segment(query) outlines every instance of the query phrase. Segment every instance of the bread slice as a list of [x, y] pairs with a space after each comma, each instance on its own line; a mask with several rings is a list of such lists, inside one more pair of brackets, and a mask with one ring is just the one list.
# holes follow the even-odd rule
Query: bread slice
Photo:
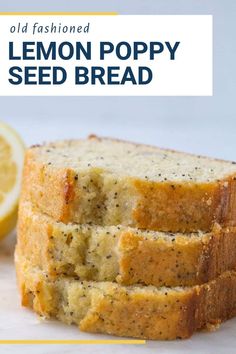
[[55, 280], [49, 279], [47, 274], [34, 267], [20, 255], [16, 253], [16, 264], [18, 280], [23, 306], [31, 307], [40, 315], [47, 317], [55, 317], [64, 322], [78, 325], [81, 331], [106, 333], [116, 335], [152, 339], [166, 339], [189, 338], [196, 330], [217, 325], [221, 322], [236, 315], [236, 272], [226, 272], [215, 280], [200, 286], [169, 288], [164, 287], [158, 288], [151, 286], [132, 286], [126, 287], [110, 282], [85, 282], [72, 279], [74, 278], [59, 277]]
[[177, 232], [209, 231], [215, 222], [225, 226], [234, 226], [236, 222], [236, 166], [234, 162], [229, 162], [167, 150], [163, 150], [159, 148], [92, 136], [88, 140], [67, 141], [33, 147], [27, 151], [25, 163], [23, 183], [23, 197], [29, 199], [43, 211], [58, 221], [66, 222], [91, 223], [99, 225], [121, 225], [153, 230]]
[[37, 266], [46, 271], [50, 276], [67, 275], [76, 277], [81, 280], [114, 281], [127, 285], [138, 283], [149, 285], [162, 286], [191, 285], [203, 283], [213, 279], [226, 270], [236, 269], [236, 226], [222, 230], [219, 226], [209, 233], [200, 232], [191, 234], [171, 233], [152, 231], [143, 231], [122, 226], [110, 226], [106, 227], [74, 224], [64, 224], [60, 222], [56, 222], [51, 218], [41, 213], [28, 202], [22, 202], [19, 209], [18, 236], [17, 246], [25, 257], [30, 260], [33, 266]]

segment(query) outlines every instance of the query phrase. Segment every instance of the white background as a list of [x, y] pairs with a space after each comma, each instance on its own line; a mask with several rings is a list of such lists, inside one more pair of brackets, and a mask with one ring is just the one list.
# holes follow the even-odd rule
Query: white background
[[[212, 95], [212, 16], [137, 16], [125, 16], [119, 15], [116, 16], [0, 16], [0, 31], [5, 34], [0, 39], [1, 50], [0, 65], [0, 95], [64, 95], [68, 96], [77, 95], [94, 95], [99, 96], [106, 95], [110, 96], [115, 95], [129, 96], [136, 95], [150, 96], [161, 95], [169, 96], [194, 95]], [[91, 60], [87, 60], [82, 56], [80, 61], [73, 58], [69, 60], [61, 60], [57, 52], [57, 60], [9, 60], [9, 42], [13, 42], [13, 54], [22, 58], [23, 53], [22, 42], [42, 41], [46, 51], [51, 41], [55, 41], [58, 47], [61, 42], [70, 41], [73, 45], [77, 41], [81, 41], [83, 45], [90, 41], [92, 54]], [[62, 85], [24, 85], [24, 79], [21, 85], [13, 85], [9, 82], [9, 78], [17, 80], [9, 75], [9, 69], [14, 66], [18, 66], [23, 69], [22, 77], [24, 77], [24, 66], [60, 66], [67, 71], [67, 79]], [[135, 85], [130, 82], [120, 85], [107, 85], [107, 70], [108, 66], [114, 67], [119, 66], [120, 70], [112, 71], [120, 76], [113, 81], [121, 82], [127, 65], [132, 68], [136, 80], [138, 83], [138, 68], [142, 66], [150, 68], [153, 74], [152, 81], [146, 85]], [[117, 43], [127, 41], [132, 49], [131, 57], [126, 60], [119, 60], [114, 51], [110, 54], [106, 54], [104, 60], [100, 60], [100, 53], [99, 42], [112, 42], [116, 48]], [[43, 26], [60, 25], [69, 27], [80, 25], [84, 28], [89, 22], [89, 33], [71, 33], [33, 34], [33, 27], [36, 22], [38, 27]], [[84, 85], [75, 85], [75, 66], [86, 66], [89, 71], [89, 83]], [[91, 66], [100, 66], [105, 69], [104, 80], [106, 84], [102, 86], [98, 81], [93, 86], [91, 82]], [[138, 60], [134, 60], [133, 42], [141, 42], [148, 44], [148, 52], [139, 55]], [[163, 52], [155, 55], [155, 59], [150, 61], [150, 42], [161, 42], [164, 46]], [[170, 54], [164, 42], [169, 42], [173, 49], [175, 42], [180, 42], [175, 54], [175, 60], [170, 60]], [[28, 28], [27, 33], [9, 33], [12, 26], [17, 27], [20, 22], [22, 27], [27, 24]], [[36, 57], [36, 46], [30, 45], [33, 52], [28, 55]], [[52, 81], [52, 72], [46, 72], [51, 75], [46, 81]], [[126, 52], [124, 45], [121, 51], [123, 56]], [[36, 77], [33, 81], [38, 81], [38, 74], [36, 70]]]
[[[236, 0], [151, 0], [89, 0], [85, 1], [63, 0], [52, 1], [8, 0], [0, 0], [0, 11], [117, 11], [121, 13], [140, 14], [213, 14], [214, 18], [214, 97], [65, 97], [0, 97], [0, 117], [17, 128], [27, 143], [31, 144], [58, 138], [83, 137], [92, 132], [103, 135], [113, 136], [146, 143], [229, 159], [236, 160], [236, 74], [235, 66], [236, 58], [235, 44], [236, 22]], [[197, 334], [187, 341], [175, 342], [150, 342], [145, 346], [16, 346], [0, 346], [0, 353], [53, 354], [96, 353], [130, 353], [147, 354], [151, 353], [172, 354], [192, 353], [215, 354], [235, 353], [236, 343], [236, 319], [224, 324], [219, 331], [209, 334]], [[34, 315], [27, 311], [20, 309], [16, 290], [12, 263], [9, 257], [3, 261], [2, 255], [0, 262], [0, 281], [2, 293], [0, 307], [0, 336], [12, 335], [17, 338], [27, 335], [60, 338], [67, 336], [71, 338], [81, 338], [76, 329], [62, 325], [40, 324]], [[0, 246], [0, 253], [4, 253], [4, 246]], [[82, 338], [88, 336], [83, 333]]]

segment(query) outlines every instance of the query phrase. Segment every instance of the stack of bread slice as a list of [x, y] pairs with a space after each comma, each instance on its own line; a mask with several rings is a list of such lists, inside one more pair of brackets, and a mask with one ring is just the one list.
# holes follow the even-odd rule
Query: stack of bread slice
[[199, 329], [216, 327], [219, 323], [236, 315], [236, 163], [223, 161], [121, 141], [92, 136], [86, 140], [67, 141], [35, 146], [28, 150], [26, 155], [19, 213], [17, 245], [15, 255], [17, 274], [23, 305], [31, 307], [42, 316], [55, 317], [69, 324], [76, 323], [82, 331], [106, 333], [122, 336], [152, 339], [164, 339], [187, 338]]

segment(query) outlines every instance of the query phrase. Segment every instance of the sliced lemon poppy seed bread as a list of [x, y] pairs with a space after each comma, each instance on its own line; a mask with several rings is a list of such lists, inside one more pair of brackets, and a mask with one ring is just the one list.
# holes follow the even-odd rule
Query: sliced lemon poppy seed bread
[[39, 269], [34, 267], [16, 252], [16, 266], [20, 291], [23, 305], [34, 309], [38, 314], [49, 318], [55, 317], [68, 324], [77, 324], [82, 331], [104, 333], [123, 336], [152, 339], [162, 339], [167, 340], [179, 338], [189, 338], [197, 329], [217, 327], [223, 321], [236, 315], [236, 272], [226, 272], [211, 282], [193, 287], [174, 287], [170, 288], [164, 287], [159, 288], [151, 286], [130, 286], [126, 287], [112, 282], [89, 282], [76, 280], [70, 277], [59, 277], [55, 279], [49, 279], [47, 274]]
[[210, 231], [215, 222], [226, 227], [236, 225], [236, 167], [234, 163], [162, 149], [154, 147], [92, 136], [88, 140], [67, 141], [33, 147], [26, 154], [23, 183], [23, 194], [30, 200], [43, 212], [62, 222], [92, 223], [98, 225], [121, 225], [154, 230], [176, 232]]
[[15, 258], [18, 281], [23, 305], [32, 308], [42, 316], [55, 317], [69, 324], [77, 324], [81, 330], [150, 339], [164, 339], [187, 338], [197, 329], [216, 327], [221, 322], [236, 315], [236, 165], [232, 162], [223, 161], [116, 140], [92, 136], [85, 140], [58, 142], [30, 148], [26, 154], [18, 221]]
[[31, 264], [44, 270], [51, 276], [68, 275], [83, 280], [108, 281], [116, 281], [126, 285], [138, 283], [159, 286], [172, 286], [201, 284], [215, 278], [224, 271], [236, 268], [236, 227], [221, 229], [217, 224], [211, 233], [202, 232], [186, 234], [139, 230], [122, 226], [108, 226], [104, 227], [91, 225], [67, 224], [55, 221], [50, 217], [41, 213], [28, 202], [22, 202], [20, 206], [18, 228], [18, 247], [23, 255], [30, 260]]

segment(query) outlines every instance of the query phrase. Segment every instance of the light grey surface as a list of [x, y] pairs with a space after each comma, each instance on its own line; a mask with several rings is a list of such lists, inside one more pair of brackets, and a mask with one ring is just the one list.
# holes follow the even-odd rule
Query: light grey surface
[[[0, 0], [0, 11], [117, 11], [123, 14], [213, 14], [214, 18], [214, 97], [108, 97], [46, 97], [33, 97], [0, 98], [0, 118], [10, 121], [19, 121], [18, 126], [27, 124], [30, 132], [36, 125], [38, 130], [37, 140], [43, 140], [44, 131], [48, 129], [52, 138], [68, 136], [79, 136], [92, 132], [104, 135], [114, 135], [138, 141], [149, 142], [164, 146], [231, 159], [235, 159], [236, 137], [236, 97], [235, 93], [236, 85], [236, 72], [235, 68], [236, 58], [235, 44], [236, 22], [236, 0], [121, 0], [117, 1], [105, 0], [95, 0], [91, 1], [71, 0], [32, 1], [28, 0]], [[57, 128], [54, 134], [53, 126]], [[30, 135], [27, 140], [32, 140]], [[65, 118], [67, 123], [65, 128]]]

